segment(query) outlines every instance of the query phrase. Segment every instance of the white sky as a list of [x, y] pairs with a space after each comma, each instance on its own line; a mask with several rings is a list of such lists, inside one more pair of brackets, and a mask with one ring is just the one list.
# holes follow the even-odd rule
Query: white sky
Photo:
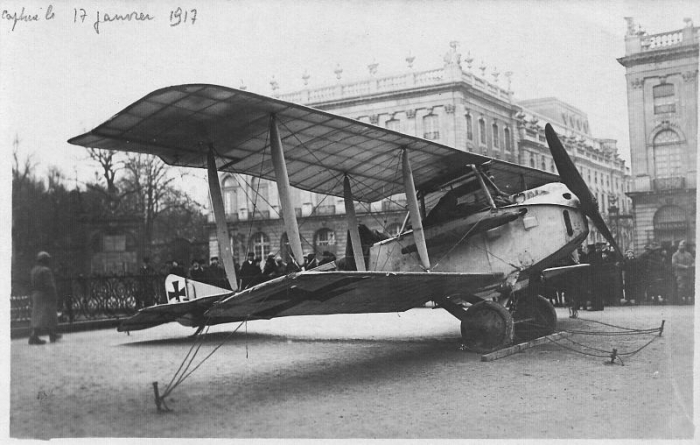
[[[87, 161], [83, 148], [68, 145], [66, 139], [91, 129], [154, 89], [181, 83], [212, 83], [235, 87], [244, 84], [252, 91], [271, 95], [270, 80], [274, 74], [283, 92], [301, 88], [304, 69], [311, 75], [310, 87], [335, 83], [334, 68], [340, 62], [344, 80], [366, 77], [368, 63], [379, 62], [379, 75], [404, 72], [409, 51], [415, 56], [415, 70], [439, 68], [451, 40], [458, 40], [463, 58], [469, 51], [475, 60], [473, 70], [485, 62], [489, 79], [495, 65], [501, 73], [513, 71], [512, 84], [516, 99], [556, 96], [587, 113], [594, 137], [617, 139], [623, 158], [629, 159], [625, 70], [615, 59], [624, 56], [625, 15], [634, 17], [650, 34], [683, 28], [685, 16], [700, 24], [700, 1], [533, 1], [293, 1], [137, 2], [133, 1], [36, 2], [3, 2], [0, 8], [11, 13], [39, 14], [38, 22], [18, 22], [12, 32], [13, 20], [0, 19], [0, 145], [9, 155], [15, 135], [19, 135], [21, 156], [32, 154], [43, 172], [51, 165], [59, 166], [69, 178], [91, 179], [94, 166]], [[154, 21], [101, 23], [99, 36], [92, 27], [97, 14], [143, 12], [155, 17]], [[169, 27], [171, 9], [183, 4], [197, 9], [196, 22]], [[88, 12], [84, 23], [74, 23], [74, 6], [81, 6]], [[46, 21], [45, 14], [50, 4], [55, 18]], [[196, 187], [206, 187], [203, 179]]]

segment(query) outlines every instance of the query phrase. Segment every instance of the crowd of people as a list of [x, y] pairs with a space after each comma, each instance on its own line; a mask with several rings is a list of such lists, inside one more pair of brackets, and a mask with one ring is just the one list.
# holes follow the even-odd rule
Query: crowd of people
[[636, 257], [632, 251], [626, 252], [623, 268], [625, 279], [625, 294], [627, 302], [641, 304], [694, 304], [694, 266], [695, 250], [684, 239], [673, 249], [654, 243], [647, 245], [643, 253]]
[[[319, 260], [314, 253], [305, 255], [303, 264], [299, 265], [292, 261], [286, 262], [279, 256], [268, 254], [263, 264], [262, 258], [256, 256], [253, 252], [249, 252], [245, 261], [240, 265], [234, 261], [234, 265], [239, 289], [244, 289], [278, 277], [302, 270], [310, 270], [324, 264], [336, 261], [335, 255], [328, 251], [324, 251]], [[180, 261], [172, 260], [166, 261], [163, 270], [164, 275], [172, 274], [189, 278], [193, 280], [227, 289], [231, 289], [225, 270], [219, 263], [219, 258], [215, 256], [210, 258], [208, 266], [203, 260], [196, 259], [192, 261], [189, 269], [185, 270]], [[146, 256], [140, 269], [140, 275], [151, 275], [157, 273], [150, 264], [150, 260]]]
[[625, 304], [694, 304], [694, 251], [686, 241], [680, 241], [675, 248], [652, 243], [645, 246], [644, 252], [638, 256], [631, 250], [627, 251], [622, 260], [615, 255], [607, 245], [590, 245], [579, 249], [578, 255], [580, 264], [589, 264], [590, 268], [580, 274], [580, 278], [565, 292], [569, 294], [570, 298], [555, 300], [561, 294], [555, 290], [556, 295], [550, 298], [554, 304], [570, 304], [576, 309], [601, 310], [606, 306]]

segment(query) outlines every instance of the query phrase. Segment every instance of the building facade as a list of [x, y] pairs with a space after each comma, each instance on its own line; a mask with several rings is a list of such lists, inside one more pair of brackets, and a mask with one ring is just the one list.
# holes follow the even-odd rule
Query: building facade
[[629, 194], [633, 201], [636, 230], [635, 246], [638, 252], [651, 242], [670, 246], [685, 238], [695, 244], [696, 217], [698, 98], [698, 28], [687, 18], [685, 28], [659, 34], [649, 35], [635, 26], [632, 18], [627, 18], [628, 28], [625, 40], [625, 56], [617, 59], [626, 69], [632, 177], [632, 189]]
[[[548, 171], [557, 172], [544, 135], [544, 126], [549, 121], [562, 137], [562, 141], [583, 174], [593, 175], [595, 183], [589, 181], [605, 215], [610, 206], [618, 206], [620, 214], [628, 211], [631, 202], [625, 194], [630, 183], [626, 163], [617, 156], [616, 141], [591, 137], [586, 115], [572, 106], [553, 98], [516, 102], [510, 87], [510, 71], [503, 75], [495, 70], [487, 75], [484, 64], [473, 71], [471, 57], [463, 58], [452, 41], [442, 68], [426, 71], [413, 71], [411, 57], [406, 59], [409, 66], [406, 73], [383, 77], [377, 75], [377, 64], [369, 65], [369, 78], [354, 82], [341, 82], [341, 69], [336, 70], [338, 84], [279, 95], [277, 82], [272, 82], [273, 96], [356, 119], [363, 122], [431, 140], [454, 148]], [[240, 261], [248, 250], [263, 258], [268, 253], [287, 255], [286, 238], [280, 215], [276, 184], [239, 175], [221, 174], [222, 186], [234, 255]], [[343, 199], [295, 190], [292, 197], [299, 221], [303, 247], [306, 253], [328, 250], [338, 256], [344, 255], [347, 238]], [[390, 199], [358, 208], [358, 221], [370, 228], [392, 235], [397, 234], [406, 215], [405, 197], [399, 191]], [[631, 242], [631, 230], [623, 222], [620, 238]], [[211, 253], [219, 252], [212, 223], [210, 242]], [[588, 242], [603, 241], [593, 229]], [[401, 170], [398, 164], [386, 168]]]

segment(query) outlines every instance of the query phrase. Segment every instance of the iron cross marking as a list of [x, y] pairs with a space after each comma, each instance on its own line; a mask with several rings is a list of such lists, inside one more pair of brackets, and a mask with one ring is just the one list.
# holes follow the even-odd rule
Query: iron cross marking
[[180, 301], [180, 297], [182, 297], [186, 296], [186, 291], [184, 287], [180, 289], [179, 281], [177, 280], [172, 282], [173, 291], [168, 291], [168, 300], [171, 301], [174, 299], [177, 301]]

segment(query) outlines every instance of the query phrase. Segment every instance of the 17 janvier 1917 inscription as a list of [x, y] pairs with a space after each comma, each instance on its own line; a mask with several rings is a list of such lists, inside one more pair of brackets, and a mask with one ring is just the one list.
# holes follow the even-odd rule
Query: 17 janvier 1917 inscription
[[[0, 15], [0, 28], [6, 23], [11, 24], [11, 32], [19, 29], [18, 24], [30, 24], [40, 22], [46, 22], [58, 20], [64, 20], [76, 26], [87, 25], [91, 24], [97, 35], [110, 24], [129, 22], [140, 23], [157, 22], [160, 15], [152, 12], [146, 12], [138, 10], [116, 11], [108, 11], [78, 7], [65, 10], [50, 3], [47, 7], [23, 7], [17, 10], [3, 9]], [[189, 9], [178, 7], [163, 13], [164, 18], [159, 22], [167, 22], [170, 27], [194, 25], [197, 20], [198, 9]]]

